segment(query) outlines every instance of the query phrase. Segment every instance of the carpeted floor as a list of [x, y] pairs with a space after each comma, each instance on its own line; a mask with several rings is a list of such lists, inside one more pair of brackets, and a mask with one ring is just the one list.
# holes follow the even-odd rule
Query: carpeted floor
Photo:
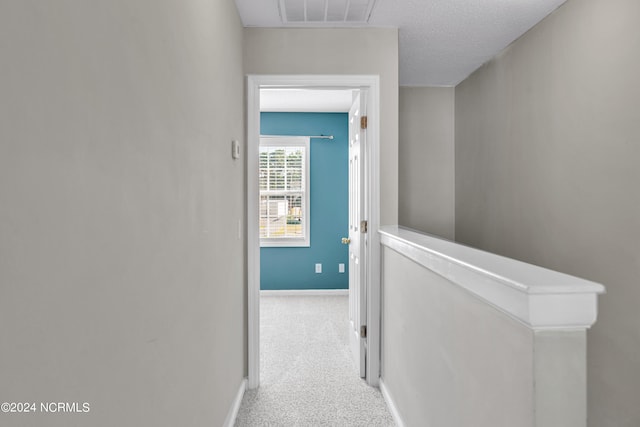
[[348, 319], [348, 298], [344, 296], [269, 296], [261, 298], [261, 365], [261, 385], [257, 390], [246, 390], [235, 426], [364, 426], [391, 426], [395, 425], [379, 390], [369, 386], [358, 375], [350, 353], [347, 331]]

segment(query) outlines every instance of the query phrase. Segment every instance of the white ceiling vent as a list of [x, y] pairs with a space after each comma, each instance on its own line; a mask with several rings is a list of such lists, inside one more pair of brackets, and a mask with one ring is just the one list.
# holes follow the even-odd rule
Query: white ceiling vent
[[368, 22], [376, 2], [376, 0], [279, 0], [279, 8], [281, 20], [285, 24], [365, 24]]

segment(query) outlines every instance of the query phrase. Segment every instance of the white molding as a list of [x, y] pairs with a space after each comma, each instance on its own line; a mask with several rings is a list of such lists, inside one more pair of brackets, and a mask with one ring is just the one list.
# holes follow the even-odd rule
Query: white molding
[[600, 284], [466, 246], [447, 240], [396, 226], [385, 226], [380, 229], [381, 243], [443, 277], [534, 330], [575, 329], [587, 329], [597, 320], [597, 295], [605, 292], [605, 288]]
[[249, 76], [247, 84], [247, 128], [248, 136], [247, 153], [247, 280], [248, 352], [248, 387], [251, 389], [259, 387], [259, 328], [260, 308], [259, 303], [260, 293], [260, 250], [259, 227], [259, 188], [258, 181], [259, 161], [260, 123], [260, 84], [258, 76]]
[[368, 283], [367, 320], [367, 382], [371, 385], [377, 385], [380, 368], [380, 262], [380, 252], [379, 237], [375, 230], [379, 229], [380, 193], [380, 167], [379, 162], [380, 140], [380, 83], [378, 75], [247, 75], [247, 248], [248, 272], [247, 287], [248, 309], [248, 388], [256, 388], [259, 384], [259, 309], [260, 287], [260, 266], [258, 218], [258, 152], [260, 133], [260, 88], [319, 88], [328, 89], [367, 88], [369, 93], [367, 109], [369, 127], [367, 131], [367, 152], [366, 165], [368, 173], [367, 210], [369, 225], [369, 240], [365, 254], [367, 263], [366, 279]]
[[376, 231], [380, 226], [380, 125], [380, 101], [379, 78], [376, 76], [368, 91], [367, 106], [368, 123], [373, 124], [367, 128], [365, 155], [367, 179], [369, 187], [365, 197], [366, 203], [368, 227], [366, 250], [367, 314], [367, 332], [366, 377], [367, 383], [372, 386], [378, 386], [381, 373], [381, 284], [381, 259], [380, 236]]
[[387, 387], [382, 378], [379, 378], [379, 387], [383, 397], [394, 420], [397, 426], [398, 427], [405, 427], [405, 424], [393, 399]]
[[227, 414], [227, 416], [223, 424], [223, 427], [233, 427], [235, 423], [239, 410], [246, 388], [247, 380], [246, 378], [242, 380], [233, 402]]
[[293, 290], [260, 290], [260, 297], [270, 297], [275, 296], [279, 297], [288, 296], [348, 296], [350, 290], [346, 289], [297, 289]]

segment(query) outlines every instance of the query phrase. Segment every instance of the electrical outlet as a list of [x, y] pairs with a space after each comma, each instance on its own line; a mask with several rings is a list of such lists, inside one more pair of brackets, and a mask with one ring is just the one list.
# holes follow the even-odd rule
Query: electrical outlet
[[316, 263], [315, 266], [315, 273], [322, 273], [322, 264], [320, 263]]
[[340, 262], [338, 267], [339, 273], [344, 273], [345, 271], [345, 264]]

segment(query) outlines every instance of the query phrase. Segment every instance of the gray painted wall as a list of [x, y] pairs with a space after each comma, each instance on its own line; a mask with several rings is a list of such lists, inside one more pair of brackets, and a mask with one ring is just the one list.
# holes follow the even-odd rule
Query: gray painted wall
[[640, 425], [640, 312], [637, 305], [640, 299], [640, 193], [637, 188], [640, 181], [640, 83], [640, 28], [636, 20], [640, 13], [640, 2], [633, 0], [569, 0], [566, 4], [456, 88], [456, 237], [460, 242], [603, 283], [608, 293], [600, 298], [599, 320], [588, 334], [589, 426], [635, 427]]
[[[533, 427], [532, 392], [533, 373], [532, 369], [533, 345], [531, 332], [449, 282], [445, 279], [386, 247], [383, 253], [383, 314], [382, 377], [397, 406], [403, 420], [407, 426], [444, 427], [465, 426], [488, 427]], [[498, 403], [501, 411], [494, 410]]]
[[244, 222], [244, 161], [231, 161], [230, 139], [243, 137], [242, 29], [233, 1], [81, 0], [4, 0], [0, 6], [0, 401], [89, 402], [89, 414], [0, 414], [1, 426], [221, 426], [245, 372], [244, 243], [238, 236], [238, 221]]
[[397, 224], [398, 219], [398, 29], [299, 29], [245, 28], [244, 63], [246, 74], [363, 74], [380, 76], [380, 118], [380, 170], [381, 224]]
[[399, 224], [411, 228], [450, 239], [455, 237], [454, 212], [455, 203], [454, 190], [454, 87], [401, 87], [399, 100]]
[[383, 309], [382, 378], [406, 426], [458, 427], [463, 426], [488, 427], [584, 427], [586, 423], [586, 402], [585, 333], [580, 331], [555, 331], [535, 332], [504, 314], [435, 273], [419, 265], [395, 251], [385, 247], [383, 251]]

